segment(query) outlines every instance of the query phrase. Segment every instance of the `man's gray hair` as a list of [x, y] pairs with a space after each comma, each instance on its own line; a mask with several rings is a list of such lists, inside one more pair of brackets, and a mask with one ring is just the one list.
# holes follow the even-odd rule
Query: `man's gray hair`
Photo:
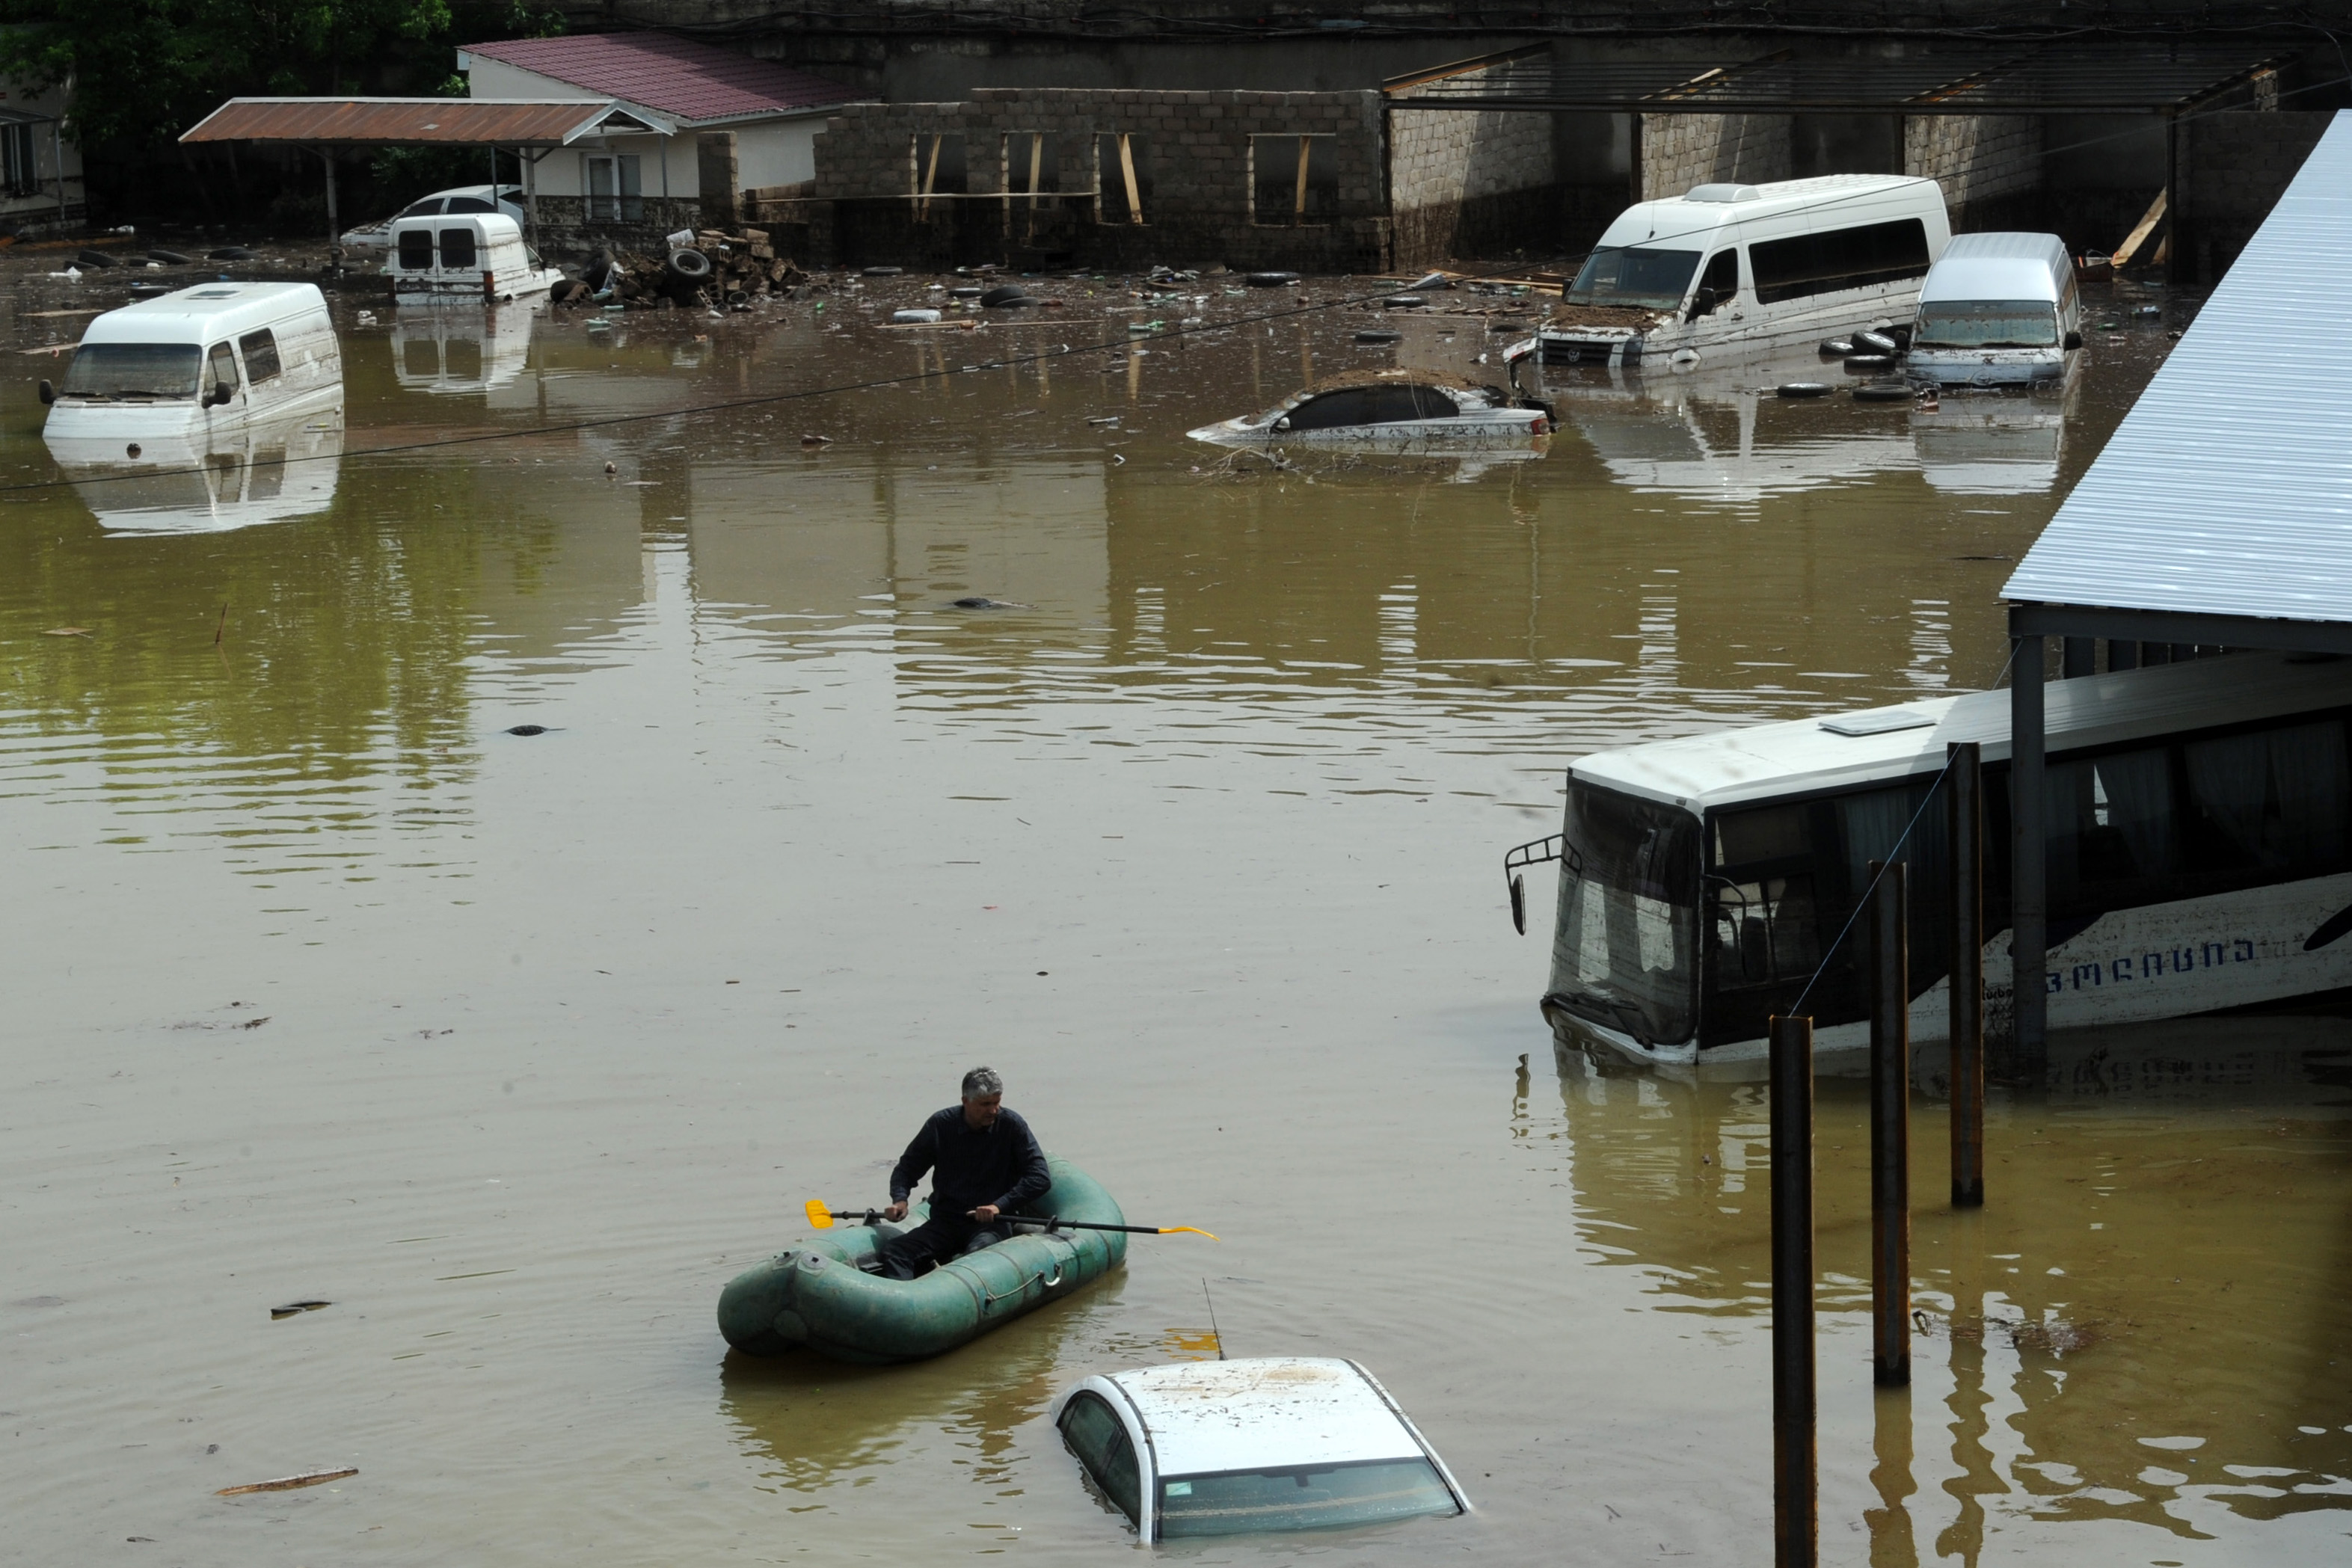
[[982, 1066], [973, 1069], [963, 1077], [961, 1087], [962, 1097], [968, 1098], [1003, 1093], [1003, 1084], [1000, 1074], [992, 1068]]

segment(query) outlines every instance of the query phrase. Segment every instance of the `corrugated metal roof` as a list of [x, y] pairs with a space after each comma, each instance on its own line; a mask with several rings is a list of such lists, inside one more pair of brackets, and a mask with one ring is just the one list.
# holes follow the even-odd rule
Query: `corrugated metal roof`
[[811, 110], [856, 100], [860, 95], [847, 87], [790, 68], [690, 39], [653, 33], [580, 35], [462, 46], [462, 51], [697, 123]]
[[238, 98], [230, 99], [179, 138], [188, 142], [236, 141], [391, 145], [430, 143], [561, 146], [614, 111], [611, 103], [577, 101], [359, 98]]
[[2339, 112], [2276, 206], [2002, 591], [2012, 602], [2352, 622], [2352, 291], [2345, 286], [2346, 257], [2352, 255], [2352, 112]]

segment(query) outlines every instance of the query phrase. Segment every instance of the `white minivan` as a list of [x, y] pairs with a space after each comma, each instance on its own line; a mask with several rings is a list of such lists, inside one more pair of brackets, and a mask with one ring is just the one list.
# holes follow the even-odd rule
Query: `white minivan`
[[205, 453], [256, 418], [295, 420], [342, 407], [340, 349], [322, 293], [311, 284], [223, 281], [194, 286], [100, 315], [87, 329], [59, 387], [42, 382], [41, 397], [50, 406], [43, 436], [63, 461], [93, 461], [140, 455], [142, 444], [165, 443]]
[[1956, 235], [1923, 283], [1904, 370], [1910, 379], [1945, 386], [2055, 385], [2064, 379], [2071, 354], [2081, 348], [2081, 305], [2073, 260], [2060, 237], [2053, 234], [1990, 232]]
[[1544, 363], [1666, 362], [1683, 368], [1726, 350], [1762, 351], [1911, 319], [1923, 279], [1951, 240], [1942, 188], [1930, 179], [1882, 175], [1832, 175], [1760, 184], [1701, 183], [1679, 197], [1635, 204], [1612, 223], [1537, 336]]
[[523, 242], [520, 226], [510, 217], [496, 213], [463, 213], [396, 218], [392, 225], [388, 256], [383, 271], [391, 278], [396, 301], [461, 298], [493, 302], [544, 296], [562, 274], [549, 267]]

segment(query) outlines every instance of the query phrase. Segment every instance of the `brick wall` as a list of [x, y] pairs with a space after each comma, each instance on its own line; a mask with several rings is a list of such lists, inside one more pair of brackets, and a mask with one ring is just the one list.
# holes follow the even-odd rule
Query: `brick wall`
[[[981, 89], [967, 102], [848, 105], [815, 141], [812, 247], [832, 249], [824, 260], [922, 265], [1004, 259], [1130, 266], [1149, 261], [1322, 271], [1376, 271], [1391, 264], [1382, 96], [1374, 91], [1279, 92], [1119, 89]], [[1317, 151], [1318, 177], [1329, 191], [1331, 209], [1307, 225], [1258, 221], [1254, 209], [1253, 136], [1328, 138]], [[918, 153], [936, 135], [961, 136], [967, 193], [918, 209]], [[1050, 135], [1060, 190], [1036, 204], [1003, 193], [1027, 177], [1007, 159], [1024, 159], [1031, 133]], [[1134, 136], [1143, 158], [1144, 223], [1125, 221], [1122, 174], [1108, 136]]]
[[1750, 115], [1643, 115], [1640, 144], [1642, 159], [1641, 197], [1646, 201], [1680, 196], [1693, 185], [1713, 183], [1758, 183], [1790, 179], [1791, 164], [1790, 121], [1788, 116]]
[[2210, 114], [2187, 120], [2180, 129], [2178, 267], [2185, 281], [2216, 283], [2247, 244], [2334, 118], [2334, 111], [2248, 110]]
[[[1560, 200], [1552, 116], [1543, 113], [1410, 110], [1410, 95], [1392, 104], [1389, 117], [1389, 171], [1391, 212], [1395, 226], [1393, 264], [1402, 268], [1454, 257], [1498, 256], [1511, 250], [1548, 249], [1557, 244]], [[1448, 91], [1509, 68], [1506, 64], [1446, 78]]]
[[1942, 187], [1954, 231], [2041, 227], [2043, 129], [2042, 118], [2031, 116], [1908, 116], [1904, 128], [1904, 172], [1937, 180]]

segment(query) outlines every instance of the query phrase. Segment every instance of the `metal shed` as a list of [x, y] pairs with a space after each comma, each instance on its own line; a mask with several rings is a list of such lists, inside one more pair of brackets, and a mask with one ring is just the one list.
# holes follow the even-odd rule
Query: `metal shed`
[[2338, 350], [2352, 340], [2352, 302], [2338, 277], [2352, 243], [2352, 111], [2338, 113], [2268, 218], [2005, 586], [2012, 640], [2013, 960], [2020, 1059], [2038, 1061], [2043, 1050], [2047, 902], [2043, 812], [2044, 639], [2062, 639], [2065, 675], [2094, 674], [2102, 640], [2112, 670], [2227, 648], [2352, 653], [2352, 364]]

